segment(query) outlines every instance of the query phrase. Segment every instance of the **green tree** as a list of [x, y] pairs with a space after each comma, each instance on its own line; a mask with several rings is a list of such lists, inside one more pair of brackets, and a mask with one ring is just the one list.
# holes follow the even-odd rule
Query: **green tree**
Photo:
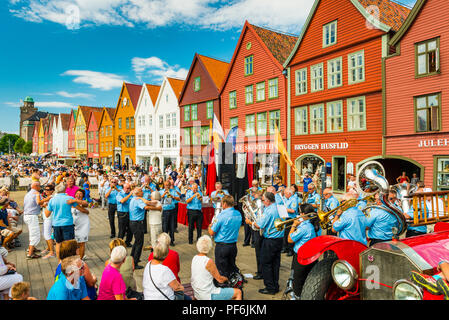
[[31, 154], [32, 152], [33, 145], [32, 141], [28, 141], [30, 142], [26, 142], [23, 147], [22, 152], [25, 154]]
[[26, 142], [23, 138], [19, 138], [19, 140], [18, 138], [14, 145], [14, 151], [17, 153], [23, 153], [23, 148], [26, 143]]
[[18, 135], [14, 134], [7, 134], [1, 138], [0, 141], [0, 152], [7, 153], [12, 152], [15, 150], [13, 149], [16, 142], [20, 137]]

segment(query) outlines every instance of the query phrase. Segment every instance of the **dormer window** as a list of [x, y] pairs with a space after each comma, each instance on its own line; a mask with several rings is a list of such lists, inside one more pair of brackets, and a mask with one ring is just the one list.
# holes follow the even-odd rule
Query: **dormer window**
[[323, 48], [330, 46], [331, 46], [337, 43], [337, 20], [334, 21], [323, 26]]

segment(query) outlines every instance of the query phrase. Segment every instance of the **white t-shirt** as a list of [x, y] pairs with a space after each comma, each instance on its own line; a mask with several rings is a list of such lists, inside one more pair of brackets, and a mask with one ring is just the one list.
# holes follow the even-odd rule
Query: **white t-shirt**
[[[148, 213], [149, 213], [148, 218], [148, 223], [153, 225], [158, 224], [162, 224], [162, 212], [157, 210], [149, 210]], [[155, 206], [161, 206], [161, 204], [158, 200], [158, 204]]]
[[142, 286], [143, 288], [144, 300], [167, 300], [159, 291], [160, 289], [171, 301], [175, 298], [173, 289], [168, 285], [176, 278], [172, 271], [168, 267], [161, 264], [155, 265], [151, 265], [151, 275], [154, 282], [159, 289], [159, 290], [156, 289], [151, 280], [149, 273], [149, 269], [150, 261], [144, 269]]
[[212, 274], [205, 268], [210, 258], [206, 256], [195, 255], [192, 260], [191, 271], [191, 285], [194, 291], [194, 295], [196, 299], [201, 300], [211, 300], [211, 294], [216, 294], [220, 292], [220, 288], [215, 287]]

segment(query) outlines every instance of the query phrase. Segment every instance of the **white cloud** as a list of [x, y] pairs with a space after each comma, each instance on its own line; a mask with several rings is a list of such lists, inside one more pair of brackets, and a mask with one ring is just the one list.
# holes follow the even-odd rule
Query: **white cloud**
[[[57, 101], [49, 101], [45, 102], [43, 101], [41, 102], [35, 102], [35, 107], [39, 107], [56, 108], [72, 108], [73, 106], [74, 105], [69, 103]], [[4, 104], [12, 107], [16, 107], [19, 108], [22, 104], [19, 102], [4, 102]]]
[[61, 75], [66, 76], [75, 76], [73, 81], [76, 83], [88, 84], [91, 88], [98, 89], [106, 91], [116, 88], [120, 88], [122, 86], [124, 79], [120, 76], [115, 74], [107, 73], [85, 70], [68, 70]]
[[172, 66], [158, 57], [142, 58], [136, 57], [132, 59], [132, 67], [138, 79], [142, 81], [143, 78], [148, 78], [154, 81], [162, 81], [163, 77], [186, 78], [188, 70], [177, 65]]
[[184, 25], [216, 30], [227, 30], [235, 28], [241, 28], [245, 20], [255, 24], [263, 25], [290, 32], [299, 33], [299, 27], [305, 21], [314, 0], [237, 0], [230, 1], [216, 0], [51, 0], [10, 0], [11, 6], [10, 12], [16, 16], [32, 22], [50, 21], [64, 25], [69, 29], [75, 29], [93, 24], [98, 25], [120, 25], [131, 27], [138, 25], [143, 25], [149, 28], [174, 25]]
[[92, 94], [78, 93], [71, 93], [64, 91], [58, 91], [60, 92], [56, 92], [56, 94], [62, 96], [62, 97], [71, 98], [84, 98], [89, 99], [93, 98], [93, 96]]

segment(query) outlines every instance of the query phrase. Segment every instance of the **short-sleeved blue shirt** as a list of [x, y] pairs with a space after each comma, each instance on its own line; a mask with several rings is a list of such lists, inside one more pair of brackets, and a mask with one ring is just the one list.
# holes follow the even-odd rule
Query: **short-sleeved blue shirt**
[[[226, 190], [222, 190], [223, 192], [223, 194], [219, 194], [218, 191], [213, 191], [211, 194], [211, 198], [217, 198], [217, 197], [221, 199], [226, 195], [229, 195], [229, 192]], [[213, 204], [214, 208], [216, 208], [216, 205], [214, 201]]]
[[[108, 203], [111, 204], [117, 204], [117, 200], [116, 199], [118, 192], [117, 190], [113, 189], [107, 198]], [[111, 187], [109, 187], [106, 191], [106, 195], [111, 189]]]
[[172, 197], [173, 198], [168, 198], [168, 194], [163, 197], [162, 196], [165, 192], [165, 189], [161, 189], [160, 191], [162, 207], [163, 211], [174, 210], [175, 208], [174, 196], [177, 196], [175, 189], [171, 189], [170, 188], [169, 193]]
[[216, 233], [214, 237], [215, 242], [224, 243], [236, 243], [238, 239], [239, 230], [242, 222], [242, 217], [239, 211], [238, 211], [233, 208], [227, 208], [220, 213], [217, 217], [217, 222], [210, 228]]
[[60, 273], [57, 281], [53, 285], [48, 293], [47, 300], [81, 300], [88, 297], [87, 289], [85, 281], [84, 276], [79, 277], [79, 289], [75, 289], [72, 284], [68, 282], [64, 274]]
[[49, 202], [46, 208], [53, 213], [52, 218], [52, 225], [55, 227], [65, 226], [69, 226], [73, 225], [73, 217], [71, 212], [71, 208], [78, 205], [75, 203], [71, 205], [67, 204], [67, 200], [73, 200], [74, 198], [65, 194], [59, 193], [54, 196]]
[[145, 203], [140, 199], [133, 197], [130, 202], [129, 205], [129, 217], [130, 221], [140, 221], [144, 220], [145, 214]]
[[262, 215], [257, 218], [256, 224], [262, 229], [264, 229], [263, 233], [263, 237], [272, 239], [281, 238], [284, 236], [284, 230], [278, 232], [274, 227], [274, 221], [280, 217], [277, 208], [276, 204], [272, 204], [265, 208]]
[[150, 188], [144, 187], [142, 188], [143, 194], [144, 192], [143, 198], [148, 199], [146, 200], [151, 200], [151, 194], [153, 191], [157, 191], [156, 185], [155, 184], [151, 182], [149, 185]]
[[[194, 198], [193, 198], [191, 202], [187, 203], [187, 209], [192, 210], [201, 210], [202, 208], [202, 201], [196, 197]], [[186, 199], [190, 199], [194, 194], [192, 190], [188, 190], [186, 194]], [[202, 197], [202, 194], [200, 190], [198, 190], [198, 192]]]
[[377, 208], [373, 208], [369, 213], [369, 217], [367, 217], [367, 226], [369, 229], [367, 234], [370, 239], [391, 240], [393, 236], [392, 227], [398, 227], [398, 222], [394, 216], [386, 211]]
[[367, 246], [366, 232], [367, 224], [367, 219], [363, 212], [356, 207], [353, 207], [343, 212], [339, 219], [333, 225], [334, 230], [338, 232], [340, 238], [358, 241]]
[[123, 191], [121, 191], [117, 194], [116, 198], [117, 202], [117, 211], [120, 212], [129, 212], [129, 206], [130, 202], [133, 197], [132, 195], [125, 203], [123, 203], [119, 202], [130, 194]]
[[285, 205], [287, 209], [292, 209], [296, 211], [294, 213], [290, 213], [290, 211], [288, 214], [290, 218], [294, 218], [297, 216], [298, 212], [298, 203], [297, 198], [292, 195], [291, 197], [287, 199], [285, 196], [284, 199]]
[[291, 233], [290, 238], [295, 242], [293, 250], [297, 253], [299, 248], [311, 239], [317, 237], [314, 227], [311, 223], [310, 220], [305, 220], [307, 221], [302, 222], [297, 228], [295, 232]]

